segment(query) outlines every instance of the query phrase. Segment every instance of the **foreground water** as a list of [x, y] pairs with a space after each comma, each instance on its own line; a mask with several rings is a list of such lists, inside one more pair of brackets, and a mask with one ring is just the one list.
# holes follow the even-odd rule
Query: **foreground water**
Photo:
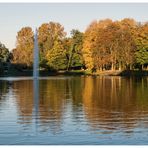
[[11, 78], [4, 78], [0, 80], [0, 144], [34, 144], [32, 145], [41, 144], [52, 144], [56, 145], [61, 144], [80, 144], [84, 145], [93, 144], [91, 145], [99, 144], [103, 145], [120, 144], [148, 144], [148, 77], [138, 78], [110, 77], [93, 77], [90, 76], [86, 77], [55, 77], [43, 78], [38, 81], [26, 78], [21, 79]]

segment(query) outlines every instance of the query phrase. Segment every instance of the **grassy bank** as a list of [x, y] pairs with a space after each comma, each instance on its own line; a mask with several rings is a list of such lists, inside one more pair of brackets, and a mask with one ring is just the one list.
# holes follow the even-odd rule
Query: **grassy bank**
[[94, 75], [107, 76], [148, 76], [148, 71], [144, 70], [146, 71], [136, 70], [117, 70], [111, 71], [113, 70], [109, 70], [107, 71], [103, 71], [94, 73]]
[[72, 71], [66, 71], [61, 74], [66, 75], [86, 75], [101, 76], [148, 76], [148, 72], [147, 70], [143, 71], [139, 70], [123, 70], [121, 71], [117, 70], [111, 71], [113, 70], [104, 71], [100, 71], [92, 73], [91, 71], [83, 70], [74, 70]]

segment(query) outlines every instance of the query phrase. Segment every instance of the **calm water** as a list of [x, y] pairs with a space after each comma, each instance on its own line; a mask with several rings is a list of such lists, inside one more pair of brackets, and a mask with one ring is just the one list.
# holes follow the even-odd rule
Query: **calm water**
[[138, 78], [110, 77], [93, 77], [90, 76], [86, 77], [50, 77], [47, 79], [41, 79], [37, 81], [23, 79], [21, 80], [12, 78], [0, 80], [0, 144], [52, 144], [56, 145], [61, 144], [80, 144], [84, 145], [93, 144], [91, 145], [100, 144], [110, 144], [148, 144], [148, 77]]

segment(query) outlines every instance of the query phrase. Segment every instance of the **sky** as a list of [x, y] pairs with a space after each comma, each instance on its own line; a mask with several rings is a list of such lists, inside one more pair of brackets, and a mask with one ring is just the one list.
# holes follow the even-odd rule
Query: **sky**
[[71, 30], [74, 29], [78, 29], [83, 32], [87, 27], [93, 20], [98, 20], [108, 18], [115, 20], [120, 20], [124, 18], [133, 18], [137, 21], [144, 22], [148, 21], [148, 3], [27, 3], [0, 3], [0, 42], [4, 44], [10, 50], [14, 48], [15, 48], [16, 39], [17, 33], [22, 27], [30, 26], [34, 30], [42, 24], [45, 23], [52, 21], [57, 22], [64, 26], [65, 30], [67, 33], [67, 35], [69, 35]]

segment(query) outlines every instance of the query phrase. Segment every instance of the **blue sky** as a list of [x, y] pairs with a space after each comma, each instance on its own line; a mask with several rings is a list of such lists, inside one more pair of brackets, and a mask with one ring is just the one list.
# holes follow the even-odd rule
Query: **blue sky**
[[16, 37], [17, 33], [22, 27], [29, 26], [35, 29], [35, 27], [39, 27], [42, 23], [45, 23], [50, 21], [54, 21], [58, 22], [64, 26], [66, 32], [69, 34], [72, 29], [78, 29], [81, 31], [85, 31], [86, 27], [95, 19], [99, 20], [101, 19], [110, 18], [114, 20], [121, 20], [121, 19], [129, 17], [130, 18], [134, 18], [135, 20], [143, 22], [148, 21], [148, 3], [93, 3], [58, 3], [30, 3], [26, 4], [22, 3], [19, 4], [15, 3], [10, 4], [12, 3], [3, 4], [5, 3], [0, 3], [0, 42], [4, 43], [10, 50], [15, 47]]

